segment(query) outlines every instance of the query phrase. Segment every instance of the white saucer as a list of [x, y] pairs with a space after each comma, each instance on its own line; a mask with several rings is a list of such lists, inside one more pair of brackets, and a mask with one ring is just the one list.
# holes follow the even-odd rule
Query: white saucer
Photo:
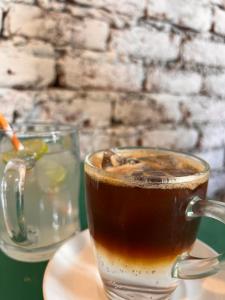
[[[46, 269], [43, 282], [43, 291], [45, 300], [106, 300], [103, 289], [102, 283], [97, 270], [96, 263], [90, 241], [89, 231], [86, 230], [81, 233], [64, 244], [57, 252], [49, 263]], [[225, 300], [225, 273], [222, 272], [216, 275], [200, 280], [181, 281], [180, 285], [175, 292], [171, 300]], [[197, 241], [194, 248], [194, 253], [201, 257], [206, 257], [215, 255], [214, 251], [202, 242]]]

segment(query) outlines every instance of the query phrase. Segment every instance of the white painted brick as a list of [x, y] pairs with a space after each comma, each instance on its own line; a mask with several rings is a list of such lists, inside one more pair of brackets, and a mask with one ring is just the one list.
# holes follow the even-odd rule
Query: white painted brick
[[184, 116], [184, 119], [190, 123], [198, 123], [219, 122], [223, 122], [225, 119], [225, 101], [220, 99], [208, 97], [201, 96], [197, 96], [193, 97], [193, 96], [190, 98], [186, 97], [182, 97], [180, 100], [181, 105], [180, 106]]
[[28, 47], [14, 47], [9, 43], [0, 43], [0, 59], [1, 63], [0, 74], [0, 87], [14, 87], [18, 86], [29, 87], [33, 87], [38, 88], [50, 85], [54, 81], [55, 77], [55, 63], [53, 58], [41, 57], [36, 57], [30, 53], [31, 49]]
[[90, 18], [98, 20], [101, 20], [112, 26], [110, 27], [117, 28], [123, 28], [127, 26], [131, 27], [137, 24], [137, 20], [140, 14], [136, 12], [135, 14], [131, 15], [120, 13], [114, 10], [108, 10], [108, 6], [106, 11], [104, 7], [100, 8], [96, 7], [86, 6], [71, 5], [67, 5], [66, 9], [69, 11], [72, 16], [82, 18]]
[[135, 1], [137, 0], [122, 0], [118, 2], [119, 1], [109, 0], [101, 0], [101, 7], [107, 7], [110, 11], [115, 12], [132, 16], [134, 18], [136, 18], [144, 15], [145, 1], [146, 0]]
[[174, 98], [169, 95], [159, 95], [137, 94], [131, 95], [121, 95], [120, 100], [116, 102], [114, 118], [118, 121], [124, 124], [129, 125], [135, 125], [147, 123], [152, 124], [156, 124], [162, 122], [173, 122], [175, 123], [181, 121], [181, 113], [179, 107], [179, 102], [174, 100]]
[[16, 3], [29, 4], [35, 4], [35, 1], [37, 0], [1, 0], [2, 2], [6, 4], [9, 3], [10, 4], [15, 3], [18, 4]]
[[95, 152], [93, 151], [92, 150], [92, 141], [93, 143], [92, 135], [90, 134], [80, 132], [79, 134], [80, 150], [80, 156], [81, 160], [84, 160], [87, 154], [92, 153], [90, 152]]
[[19, 36], [13, 36], [11, 39], [12, 42], [14, 46], [23, 46], [27, 45], [27, 39], [25, 37]]
[[112, 11], [134, 16], [139, 16], [143, 14], [145, 6], [145, 0], [138, 0], [140, 1], [134, 0], [123, 0], [119, 1], [111, 0], [74, 0], [74, 2], [84, 5], [90, 6], [107, 8], [107, 10]]
[[1, 9], [1, 5], [0, 8], [0, 32], [2, 29], [2, 24], [3, 10]]
[[0, 8], [4, 10], [2, 11], [8, 12], [11, 7], [15, 4], [16, 6], [17, 4], [24, 5], [31, 5], [29, 6], [36, 4], [36, 0], [1, 0], [0, 3]]
[[[22, 47], [18, 47], [18, 49], [22, 49], [24, 48], [28, 54], [33, 55], [37, 57], [52, 58], [52, 59], [55, 58], [55, 53], [54, 49], [52, 45], [48, 43], [36, 40], [32, 40], [29, 42], [25, 42], [27, 43], [22, 44]], [[15, 44], [13, 40], [14, 46]]]
[[148, 58], [152, 60], [160, 60], [164, 61], [176, 59], [178, 55], [179, 50], [180, 38], [177, 34], [172, 37], [168, 33], [152, 31], [150, 29], [142, 27], [135, 27], [129, 30], [120, 31], [115, 29], [112, 36], [111, 48], [116, 50], [119, 54], [132, 55], [136, 57], [144, 57]]
[[198, 73], [181, 71], [175, 70], [167, 70], [159, 68], [152, 68], [148, 70], [147, 77], [147, 82], [146, 87], [148, 91], [153, 92], [162, 92], [174, 94], [182, 94], [180, 95], [189, 94], [195, 94], [200, 92], [201, 88], [202, 81], [201, 77]]
[[194, 41], [189, 41], [184, 45], [183, 56], [185, 62], [203, 64], [201, 65], [220, 67], [225, 67], [225, 59], [224, 61], [225, 53], [225, 45], [221, 43], [217, 43], [201, 40], [192, 40]]
[[102, 4], [102, 0], [73, 0], [73, 2], [74, 2], [81, 5], [88, 6], [100, 7]]
[[59, 31], [58, 35], [60, 36], [64, 34], [65, 36], [64, 40], [62, 40], [62, 43], [68, 44], [78, 48], [85, 48], [93, 50], [105, 50], [108, 37], [109, 33], [109, 25], [105, 21], [97, 20], [86, 18], [82, 21], [74, 22], [74, 19], [70, 18], [68, 22], [69, 23], [67, 29], [63, 22], [61, 26], [66, 28], [61, 32]]
[[198, 139], [198, 132], [194, 129], [190, 129], [179, 127], [180, 128], [173, 129], [167, 128], [169, 129], [164, 129], [146, 130], [143, 135], [143, 146], [160, 147], [172, 149], [182, 150], [186, 150], [194, 148], [196, 146]]
[[207, 162], [210, 166], [210, 169], [215, 170], [220, 170], [224, 168], [225, 158], [225, 153], [223, 148], [218, 148], [220, 149], [214, 149], [202, 152], [194, 152], [193, 154], [201, 158]]
[[120, 126], [115, 128], [101, 129], [97, 129], [97, 128], [89, 130], [83, 129], [80, 133], [80, 139], [81, 157], [83, 157], [87, 154], [94, 151], [101, 149], [106, 149], [116, 147], [130, 146], [130, 147], [138, 145], [139, 135], [137, 128]]
[[221, 190], [225, 190], [225, 173], [223, 172], [215, 172], [211, 173], [208, 186], [208, 197], [214, 197], [217, 192]]
[[225, 119], [225, 100], [202, 96], [174, 96], [170, 94], [134, 94], [132, 95], [119, 95], [120, 100], [116, 101], [115, 114], [114, 116], [116, 120], [124, 124], [141, 124], [146, 123], [153, 124], [169, 122], [177, 123], [184, 120], [190, 124], [199, 124], [211, 122], [223, 122]]
[[88, 122], [90, 127], [96, 127], [109, 126], [111, 113], [111, 106], [109, 102], [103, 101], [94, 101], [91, 99], [91, 95], [87, 94], [87, 99], [83, 99], [78, 95], [74, 95], [74, 100], [55, 102], [53, 98], [51, 101], [47, 101], [41, 106], [40, 111], [39, 120], [44, 121], [48, 121], [50, 120], [60, 122], [68, 122], [72, 123], [83, 122]]
[[81, 130], [80, 135], [80, 147], [81, 159], [84, 159], [86, 155], [92, 152], [102, 149], [106, 149], [110, 148], [110, 136], [105, 134], [100, 130], [98, 129], [94, 129], [96, 130], [88, 130], [90, 131], [85, 130]]
[[209, 5], [207, 6], [203, 5], [203, 1], [189, 0], [191, 1], [183, 0], [169, 0], [171, 1], [163, 0], [148, 0], [148, 14], [150, 17], [157, 18], [164, 20], [168, 20], [175, 24], [180, 26], [190, 28], [199, 31], [209, 31], [211, 24], [211, 10]]
[[82, 47], [89, 49], [98, 50], [105, 50], [106, 46], [107, 39], [109, 34], [109, 25], [105, 22], [104, 21], [88, 19], [86, 18], [83, 22], [74, 27], [73, 39], [75, 46]]
[[30, 38], [38, 38], [61, 46], [67, 44], [80, 48], [84, 48], [96, 50], [103, 50], [106, 48], [106, 44], [109, 32], [109, 25], [104, 21], [87, 18], [81, 21], [75, 19], [68, 14], [64, 13], [52, 12], [44, 13], [44, 11], [37, 7], [28, 5], [16, 4], [11, 6], [8, 14], [6, 18], [6, 24], [4, 32], [5, 36], [16, 35], [21, 35]]
[[30, 37], [35, 37], [42, 32], [45, 27], [45, 25], [43, 17], [43, 13], [41, 9], [35, 6], [32, 6], [24, 4], [12, 4], [9, 8], [9, 9], [5, 22], [4, 34], [7, 36], [14, 34], [21, 34]]
[[35, 103], [40, 102], [44, 103], [49, 101], [58, 102], [60, 102], [59, 103], [64, 101], [68, 103], [74, 100], [76, 93], [75, 91], [64, 89], [60, 89], [56, 87], [57, 88], [51, 88], [47, 90], [42, 90], [41, 92], [37, 91], [35, 99], [36, 100]]
[[66, 56], [61, 62], [61, 68], [64, 74], [61, 78], [61, 85], [76, 88], [84, 87], [100, 88], [112, 90], [137, 91], [141, 89], [144, 75], [143, 72], [143, 68], [141, 64], [132, 64], [117, 62], [115, 57], [110, 54], [91, 53], [86, 51], [80, 54], [80, 56]]
[[30, 4], [35, 4], [35, 0], [19, 0], [15, 2], [21, 3]]
[[106, 11], [106, 10], [93, 7], [82, 6], [72, 5], [67, 5], [67, 9], [70, 13], [73, 16], [77, 18], [92, 18], [92, 19], [104, 21], [106, 24], [110, 24], [113, 28], [120, 28], [120, 29], [126, 26], [126, 25], [130, 25], [131, 26], [135, 24], [136, 20], [130, 16], [122, 14], [119, 14], [115, 12]]
[[215, 7], [214, 20], [214, 31], [219, 34], [224, 35], [225, 35], [225, 11], [217, 7]]
[[204, 87], [205, 91], [211, 95], [221, 96], [225, 96], [225, 73], [221, 73], [216, 75], [212, 75], [206, 76], [206, 77], [204, 81]]
[[125, 124], [138, 124], [147, 123], [154, 124], [168, 122], [177, 123], [184, 120], [190, 124], [195, 124], [222, 122], [225, 120], [225, 101], [221, 99], [202, 96], [177, 96], [169, 94], [133, 94], [131, 95], [121, 94], [116, 102], [115, 113], [115, 119]]
[[100, 149], [105, 149], [109, 148], [109, 136], [101, 136], [99, 130], [94, 130], [87, 132], [85, 131], [81, 131], [80, 134], [80, 151], [81, 159], [84, 159], [86, 155], [92, 152], [96, 151]]
[[21, 91], [10, 89], [0, 89], [0, 102], [1, 112], [5, 114], [7, 118], [11, 121], [15, 109], [20, 115], [22, 120], [39, 121], [57, 121], [65, 123], [75, 123], [79, 122], [81, 126], [88, 126], [88, 128], [96, 128], [109, 126], [111, 118], [111, 104], [110, 100], [115, 98], [118, 96], [107, 92], [79, 92], [57, 89], [51, 89], [47, 91], [44, 90], [40, 91]]
[[133, 127], [132, 125], [132, 127], [120, 125], [120, 126], [110, 128], [107, 130], [107, 134], [109, 137], [109, 146], [110, 148], [117, 147], [133, 147], [138, 145], [138, 141], [140, 136], [140, 133], [137, 126]]
[[225, 6], [225, 4], [224, 0], [211, 0], [210, 2], [213, 4], [220, 5], [221, 6]]
[[145, 0], [138, 0], [140, 1], [132, 0], [123, 0], [119, 1], [111, 0], [102, 0], [102, 6], [105, 7], [109, 8], [109, 10], [118, 12], [124, 14], [135, 16], [142, 16], [144, 12], [145, 4]]
[[89, 17], [97, 19], [102, 19], [102, 18], [104, 15], [100, 9], [93, 7], [86, 6], [82, 6], [71, 4], [73, 5], [67, 5], [67, 10], [72, 16], [77, 17], [83, 17], [81, 18]]
[[0, 10], [4, 10], [3, 11], [8, 9], [6, 8], [10, 5], [8, 4], [4, 1], [5, 2], [1, 1], [0, 4]]
[[63, 45], [67, 43], [72, 42], [72, 25], [76, 25], [74, 21], [68, 14], [62, 13], [50, 12], [46, 12], [38, 7], [29, 5], [21, 4], [14, 4], [9, 7], [9, 11], [6, 18], [5, 23], [4, 34], [7, 38], [12, 35], [21, 35], [30, 38], [35, 38], [42, 39], [49, 42], [54, 43], [58, 45]]
[[206, 148], [208, 149], [213, 148], [220, 147], [224, 146], [225, 142], [225, 125], [218, 123], [214, 123], [216, 124], [211, 124], [203, 127], [201, 128], [202, 134], [201, 142], [200, 144], [201, 148]]
[[24, 38], [19, 36], [14, 36], [8, 43], [4, 42], [3, 44], [6, 46], [7, 45], [17, 48], [20, 52], [21, 51], [26, 48], [26, 52], [32, 55], [39, 57], [44, 57], [55, 58], [55, 51], [52, 45], [46, 42], [45, 42], [38, 40], [34, 40], [32, 39], [28, 41]]
[[60, 2], [52, 0], [36, 0], [37, 5], [44, 9], [59, 11], [62, 11], [66, 9], [67, 5], [65, 1], [61, 2], [60, 0]]
[[19, 114], [20, 118], [18, 118], [22, 121], [26, 119], [29, 115], [33, 109], [34, 103], [33, 94], [32, 92], [28, 92], [18, 91], [10, 89], [2, 89], [1, 87], [0, 92], [0, 107], [1, 113], [3, 113], [9, 122], [12, 122], [13, 118], [13, 114], [15, 111]]

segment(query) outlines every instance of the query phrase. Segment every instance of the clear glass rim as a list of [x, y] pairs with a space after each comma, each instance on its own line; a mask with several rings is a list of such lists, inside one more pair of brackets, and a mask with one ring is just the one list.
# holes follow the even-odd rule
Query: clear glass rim
[[[76, 124], [73, 125], [64, 123], [56, 122], [26, 122], [22, 123], [19, 123], [11, 126], [14, 132], [19, 135], [20, 133], [24, 135], [34, 134], [44, 134], [52, 132], [53, 133], [61, 132], [66, 133], [77, 132], [78, 130], [78, 125]], [[0, 134], [5, 134], [7, 131], [0, 129]], [[32, 131], [32, 126], [35, 127], [36, 125], [37, 129], [33, 130]], [[28, 128], [31, 127], [30, 129]], [[48, 128], [51, 127], [50, 129]]]
[[[133, 149], [139, 150], [137, 149], [144, 150], [157, 151], [165, 153], [172, 153], [191, 158], [192, 159], [199, 162], [203, 167], [203, 170], [192, 175], [179, 176], [175, 176], [171, 178], [167, 177], [166, 182], [161, 180], [159, 181], [149, 182], [149, 185], [155, 185], [166, 184], [185, 183], [194, 181], [198, 179], [206, 176], [209, 174], [210, 168], [209, 164], [204, 160], [192, 154], [187, 153], [180, 151], [172, 150], [164, 148], [150, 147], [146, 147], [140, 146], [142, 147], [135, 146], [137, 147], [119, 147], [108, 149], [102, 149], [88, 154], [85, 158], [84, 164], [88, 166], [98, 174], [100, 174], [104, 177], [117, 177], [121, 179], [125, 178], [124, 175], [119, 175], [112, 174], [104, 170], [97, 167], [93, 164], [92, 165], [91, 158], [92, 156], [103, 151], [114, 150], [118, 149], [119, 150], [135, 150]], [[140, 182], [140, 180], [136, 179], [131, 181], [138, 183]], [[159, 179], [165, 179], [165, 177], [160, 177], [159, 175]], [[125, 180], [127, 181], [127, 176]]]

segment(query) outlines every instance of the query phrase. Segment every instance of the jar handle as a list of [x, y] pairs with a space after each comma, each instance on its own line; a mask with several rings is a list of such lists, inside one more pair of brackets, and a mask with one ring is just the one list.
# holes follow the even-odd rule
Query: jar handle
[[30, 243], [28, 239], [28, 234], [25, 216], [24, 213], [24, 189], [26, 173], [26, 162], [21, 159], [13, 159], [8, 161], [4, 170], [3, 177], [1, 183], [1, 204], [3, 213], [3, 217], [6, 230], [9, 236], [12, 241], [18, 244], [26, 245]]
[[[193, 256], [187, 253], [178, 257], [173, 267], [172, 271], [172, 275], [174, 278], [185, 279], [197, 279], [205, 277], [212, 275], [216, 273], [220, 270], [225, 268], [225, 252], [216, 256], [207, 258], [201, 258]], [[189, 219], [200, 217], [209, 217], [217, 220], [225, 224], [225, 204], [219, 201], [211, 200], [203, 200], [198, 197], [191, 200], [187, 208], [186, 213], [186, 217]]]

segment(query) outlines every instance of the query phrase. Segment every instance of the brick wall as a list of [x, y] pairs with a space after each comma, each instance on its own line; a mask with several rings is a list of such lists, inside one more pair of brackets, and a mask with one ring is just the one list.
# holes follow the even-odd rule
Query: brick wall
[[225, 187], [224, 149], [225, 137], [225, 0], [123, 0], [119, 1], [111, 0], [18, 0], [11, 1], [1, 0], [0, 5], [0, 109], [13, 123], [28, 120], [50, 120], [73, 123], [80, 122], [81, 128], [81, 148], [83, 154], [98, 147], [106, 147], [110, 144], [127, 145], [161, 146], [195, 153], [207, 160], [211, 164], [212, 176], [210, 183], [210, 195]]

